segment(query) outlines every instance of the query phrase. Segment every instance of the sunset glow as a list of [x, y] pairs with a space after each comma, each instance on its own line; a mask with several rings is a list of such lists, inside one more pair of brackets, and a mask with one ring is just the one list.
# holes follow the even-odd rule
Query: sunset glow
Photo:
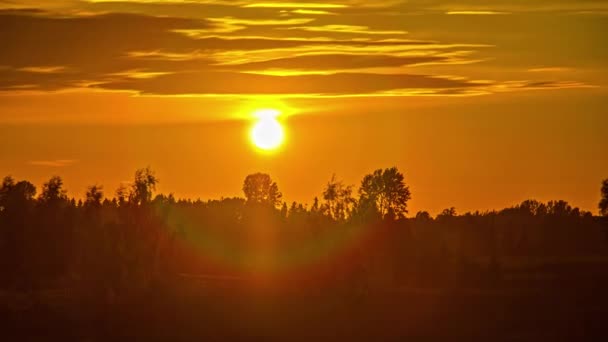
[[608, 0], [47, 0], [0, 0], [0, 317], [0, 341], [402, 341], [607, 341], [608, 281]]

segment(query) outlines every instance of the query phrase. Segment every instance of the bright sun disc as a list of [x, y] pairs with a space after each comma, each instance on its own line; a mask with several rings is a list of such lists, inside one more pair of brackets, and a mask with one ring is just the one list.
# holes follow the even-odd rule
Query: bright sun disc
[[284, 138], [283, 128], [276, 118], [281, 113], [275, 110], [260, 110], [253, 114], [260, 120], [253, 126], [251, 133], [251, 138], [255, 146], [263, 150], [271, 150], [280, 146]]

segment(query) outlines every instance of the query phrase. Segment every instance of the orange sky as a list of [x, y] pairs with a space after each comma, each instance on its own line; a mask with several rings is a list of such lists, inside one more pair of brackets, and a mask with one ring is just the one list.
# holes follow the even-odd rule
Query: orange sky
[[[30, 180], [39, 185], [53, 174], [64, 176], [70, 195], [82, 196], [88, 184], [101, 183], [110, 196], [122, 181], [130, 180], [135, 169], [149, 165], [158, 172], [161, 191], [201, 199], [238, 195], [245, 175], [258, 171], [268, 172], [277, 180], [286, 200], [311, 203], [334, 173], [348, 183], [357, 184], [363, 176], [377, 168], [395, 166], [404, 172], [413, 193], [409, 211], [428, 210], [433, 213], [454, 205], [459, 212], [506, 207], [532, 197], [540, 200], [563, 199], [595, 213], [601, 179], [608, 177], [607, 139], [603, 136], [608, 125], [607, 67], [608, 53], [603, 34], [608, 30], [608, 1], [492, 1], [399, 1], [265, 2], [208, 0], [204, 1], [0, 1], [0, 38], [4, 45], [0, 57], [0, 173]], [[267, 156], [256, 152], [248, 138], [252, 110], [271, 106], [283, 109], [287, 140], [281, 150]]]

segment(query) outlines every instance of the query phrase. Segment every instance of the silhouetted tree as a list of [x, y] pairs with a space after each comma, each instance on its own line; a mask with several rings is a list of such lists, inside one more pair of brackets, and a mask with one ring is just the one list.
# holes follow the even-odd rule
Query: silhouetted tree
[[382, 218], [403, 218], [407, 212], [407, 203], [411, 198], [411, 194], [409, 189], [404, 182], [404, 175], [398, 171], [396, 167], [384, 169], [379, 169], [370, 174], [366, 175], [363, 179], [359, 190], [360, 198], [360, 204], [364, 205], [372, 205], [377, 209]]
[[129, 192], [127, 188], [124, 184], [121, 184], [116, 191], [115, 194], [116, 199], [115, 200], [119, 206], [123, 206], [126, 202], [129, 197]]
[[608, 179], [607, 179], [602, 182], [601, 193], [601, 199], [599, 203], [599, 205], [600, 215], [604, 216], [608, 216]]
[[337, 221], [344, 221], [351, 214], [353, 206], [356, 202], [352, 195], [352, 186], [345, 186], [342, 181], [337, 181], [335, 173], [327, 184], [325, 189], [323, 192], [323, 198], [325, 202], [322, 207], [323, 213]]
[[22, 181], [15, 183], [15, 181], [12, 177], [8, 176], [4, 178], [4, 179], [0, 188], [0, 207], [5, 208], [12, 203], [17, 203], [32, 200], [36, 193], [36, 187], [28, 181]]
[[138, 169], [135, 174], [134, 182], [131, 186], [131, 191], [129, 195], [129, 199], [132, 203], [140, 205], [148, 203], [152, 200], [152, 196], [158, 182], [158, 179], [150, 168], [148, 167], [142, 169]]
[[260, 173], [256, 173], [247, 176], [244, 181], [243, 191], [248, 203], [266, 204], [276, 208], [281, 202], [282, 195], [278, 188], [278, 185], [271, 178], [268, 174]]
[[416, 220], [425, 221], [431, 221], [432, 219], [431, 215], [426, 211], [418, 211], [416, 215]]
[[543, 216], [547, 214], [548, 210], [546, 205], [545, 204], [535, 200], [526, 200], [520, 204], [519, 207], [520, 210], [525, 213], [534, 216]]
[[437, 215], [437, 219], [442, 219], [454, 217], [456, 216], [456, 211], [455, 207], [450, 207], [452, 208], [447, 208], [443, 210], [440, 214]]
[[10, 176], [7, 176], [3, 178], [2, 186], [0, 188], [0, 199], [1, 199], [15, 186], [15, 182], [14, 178]]
[[547, 210], [549, 215], [560, 216], [568, 216], [572, 214], [572, 212], [573, 208], [568, 204], [568, 202], [561, 200], [557, 200], [559, 201], [549, 201], [547, 205]]
[[103, 198], [103, 187], [98, 185], [94, 185], [87, 188], [86, 197], [84, 204], [88, 206], [93, 206], [97, 207], [101, 206]]
[[43, 184], [42, 192], [40, 196], [40, 200], [45, 203], [52, 203], [64, 200], [67, 200], [66, 190], [63, 187], [63, 180], [57, 176], [53, 176], [49, 181]]
[[[0, 188], [0, 267], [2, 275], [0, 275], [0, 285], [18, 284], [21, 280], [21, 286], [28, 275], [32, 275], [30, 263], [33, 248], [31, 248], [33, 235], [31, 233], [37, 224], [38, 216], [35, 210], [35, 202], [34, 197], [36, 193], [36, 189], [34, 185], [26, 181], [15, 182], [14, 178], [10, 177], [5, 177]], [[35, 250], [36, 253], [44, 252], [46, 254], [45, 250]], [[3, 284], [2, 279], [8, 281]]]
[[314, 213], [318, 213], [320, 209], [319, 202], [319, 201], [318, 197], [315, 197], [313, 203], [313, 204], [311, 208], [311, 212]]

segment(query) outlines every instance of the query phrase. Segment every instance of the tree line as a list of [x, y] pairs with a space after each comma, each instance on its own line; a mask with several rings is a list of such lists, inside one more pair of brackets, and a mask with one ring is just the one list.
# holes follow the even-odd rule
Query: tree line
[[348, 286], [376, 283], [380, 286], [422, 285], [435, 286], [474, 282], [478, 284], [501, 279], [501, 274], [523, 260], [527, 269], [544, 266], [532, 262], [608, 256], [606, 218], [608, 214], [608, 179], [601, 186], [600, 217], [574, 207], [562, 200], [543, 203], [531, 199], [504, 210], [458, 214], [455, 208], [448, 208], [435, 217], [423, 210], [408, 218], [408, 203], [412, 195], [402, 172], [394, 167], [377, 170], [363, 177], [357, 189], [333, 176], [311, 206], [284, 202], [279, 186], [267, 173], [248, 174], [243, 183], [243, 197], [208, 200], [176, 199], [173, 195], [155, 194], [159, 180], [150, 168], [138, 169], [130, 186], [120, 186], [112, 197], [105, 197], [102, 185], [89, 186], [83, 201], [68, 197], [62, 178], [54, 176], [44, 183], [39, 194], [35, 186], [28, 181], [5, 177], [0, 188], [0, 287], [21, 290], [68, 286], [98, 296], [176, 285], [184, 274], [197, 274], [239, 277], [243, 279], [262, 276], [296, 284], [340, 284]]

